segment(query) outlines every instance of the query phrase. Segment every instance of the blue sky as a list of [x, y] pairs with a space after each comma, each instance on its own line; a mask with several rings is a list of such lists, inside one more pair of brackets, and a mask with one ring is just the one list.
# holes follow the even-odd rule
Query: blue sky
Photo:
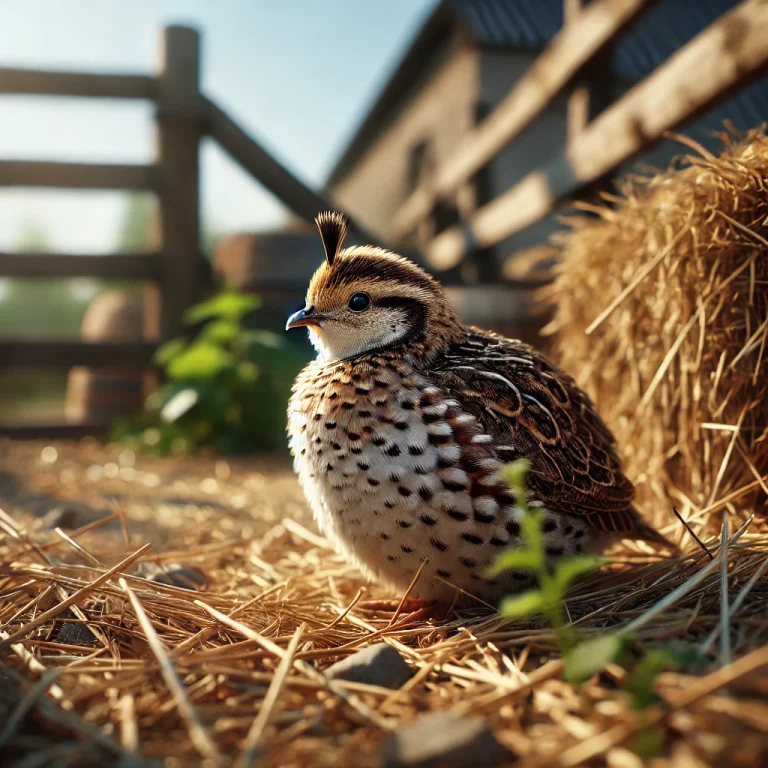
[[[410, 39], [437, 0], [81, 0], [0, 0], [0, 66], [115, 72], [151, 72], [157, 63], [160, 28], [167, 23], [189, 23], [199, 28], [203, 36], [203, 89], [281, 160], [308, 182], [319, 187]], [[142, 103], [8, 96], [0, 94], [0, 158], [108, 162], [149, 162], [153, 156], [153, 131], [150, 106]], [[0, 189], [0, 249], [12, 249], [26, 225], [39, 224], [50, 238], [53, 250], [103, 253], [113, 248], [125, 200], [119, 193]], [[254, 230], [281, 224], [284, 209], [213, 146], [203, 147], [202, 201], [204, 216], [218, 232]]]

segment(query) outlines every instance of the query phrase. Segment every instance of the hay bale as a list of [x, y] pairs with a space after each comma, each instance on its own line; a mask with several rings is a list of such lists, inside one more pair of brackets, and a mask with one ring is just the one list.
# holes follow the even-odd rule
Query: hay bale
[[673, 504], [686, 516], [702, 523], [718, 518], [720, 510], [763, 511], [766, 484], [759, 480], [768, 470], [768, 138], [756, 131], [735, 147], [727, 142], [721, 156], [686, 157], [682, 169], [627, 182], [611, 207], [590, 210], [597, 217], [575, 217], [563, 239], [564, 247], [555, 282], [541, 293], [554, 307], [553, 319], [547, 329], [560, 362], [585, 386], [616, 433], [629, 475], [637, 484], [639, 505], [660, 523], [669, 523]]

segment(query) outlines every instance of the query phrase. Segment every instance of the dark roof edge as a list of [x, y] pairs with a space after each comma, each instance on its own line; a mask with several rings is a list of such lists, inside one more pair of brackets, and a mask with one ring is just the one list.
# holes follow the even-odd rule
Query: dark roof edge
[[364, 153], [381, 128], [381, 124], [397, 102], [401, 100], [424, 65], [431, 57], [437, 45], [455, 29], [458, 21], [449, 3], [441, 0], [407, 47], [399, 63], [388, 79], [386, 84], [359, 126], [352, 135], [353, 137], [330, 172], [324, 186], [328, 189], [343, 179]]

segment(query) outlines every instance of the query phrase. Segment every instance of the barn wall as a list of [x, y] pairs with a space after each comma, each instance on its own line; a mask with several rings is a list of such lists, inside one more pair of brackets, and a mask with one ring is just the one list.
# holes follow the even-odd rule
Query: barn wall
[[[530, 172], [544, 168], [565, 145], [567, 134], [567, 94], [554, 100], [511, 144], [499, 154], [490, 166], [490, 190], [492, 198], [505, 192]], [[505, 98], [521, 76], [528, 70], [537, 57], [535, 52], [482, 50], [480, 54], [481, 97], [491, 107], [495, 107]], [[494, 250], [498, 259], [502, 260], [511, 253], [518, 250], [546, 244], [550, 235], [558, 226], [554, 216], [551, 216], [501, 242]]]
[[446, 49], [436, 53], [434, 68], [422, 75], [423, 81], [358, 163], [338, 184], [329, 188], [333, 199], [352, 214], [361, 224], [386, 238], [390, 236], [392, 217], [408, 196], [408, 165], [411, 148], [426, 138], [432, 143], [434, 159], [438, 165], [451, 154], [461, 138], [472, 124], [478, 92], [478, 53], [454, 40]]

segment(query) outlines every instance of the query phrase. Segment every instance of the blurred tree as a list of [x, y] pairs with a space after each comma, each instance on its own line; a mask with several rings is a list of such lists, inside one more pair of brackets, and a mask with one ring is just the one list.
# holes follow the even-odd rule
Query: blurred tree
[[50, 241], [48, 235], [38, 222], [27, 220], [21, 223], [20, 230], [17, 239], [16, 251], [23, 253], [38, 252], [47, 250], [50, 246]]
[[[74, 298], [70, 291], [69, 281], [50, 279], [18, 279], [9, 281], [8, 289], [0, 307], [0, 333], [67, 336], [77, 334], [85, 303]], [[50, 250], [50, 238], [38, 222], [27, 220], [20, 223], [15, 251], [22, 253], [32, 253]]]
[[155, 207], [153, 198], [149, 195], [133, 194], [126, 195], [127, 199], [120, 228], [118, 233], [117, 246], [118, 251], [138, 251], [149, 249], [152, 243], [152, 229]]
[[217, 244], [221, 237], [221, 233], [214, 230], [209, 222], [203, 222], [201, 237], [201, 244], [203, 255], [210, 261], [212, 261]]
[[[70, 290], [70, 282], [54, 279], [8, 279], [5, 285], [4, 295], [0, 296], [0, 335], [59, 336], [77, 336], [86, 304], [75, 299]], [[25, 418], [54, 418], [62, 412], [67, 372], [57, 371], [0, 369], [0, 418], [10, 420]], [[15, 251], [22, 253], [44, 252], [50, 249], [49, 237], [38, 221], [28, 220], [20, 223], [16, 241]]]
[[[148, 195], [134, 194], [128, 195], [118, 236], [117, 243], [118, 251], [138, 251], [151, 248], [154, 239], [153, 235], [154, 219], [156, 215], [156, 208], [153, 198]], [[217, 243], [221, 236], [208, 221], [203, 221], [201, 228], [200, 238], [202, 253], [210, 261], [212, 257]]]

